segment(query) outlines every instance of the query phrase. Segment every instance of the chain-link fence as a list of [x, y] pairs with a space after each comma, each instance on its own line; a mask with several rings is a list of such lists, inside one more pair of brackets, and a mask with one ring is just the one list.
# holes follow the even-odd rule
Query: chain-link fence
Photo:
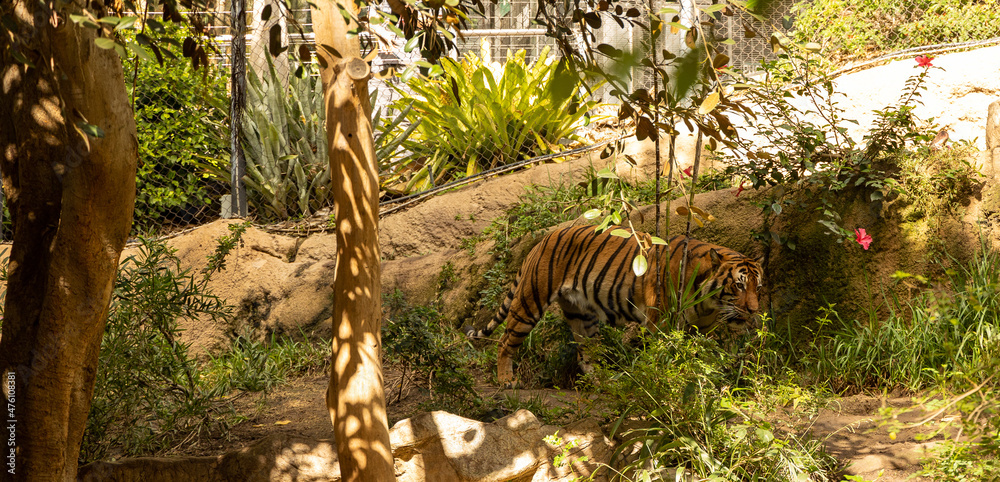
[[[467, 29], [455, 39], [457, 49], [449, 54], [456, 62], [444, 62], [447, 81], [415, 75], [403, 82], [398, 76], [371, 80], [384, 192], [399, 196], [442, 184], [445, 180], [562, 150], [583, 117], [578, 111], [612, 100], [605, 89], [588, 99], [575, 92], [560, 98], [542, 78], [556, 74], [545, 66], [558, 56], [556, 42], [537, 21], [538, 7], [536, 0], [501, 0], [485, 3], [485, 11], [470, 15]], [[202, 19], [212, 33], [208, 59], [213, 68], [194, 71], [188, 58], [124, 62], [126, 82], [136, 117], [140, 149], [134, 234], [163, 234], [223, 217], [230, 191], [230, 0], [221, 0]], [[247, 156], [246, 187], [251, 216], [261, 222], [296, 220], [324, 213], [331, 205], [322, 91], [315, 64], [299, 61], [315, 49], [307, 0], [246, 0], [247, 100], [242, 142]], [[890, 49], [966, 41], [986, 42], [1000, 35], [999, 0], [882, 0], [887, 8], [875, 11], [865, 2], [834, 12], [835, 2], [779, 0], [764, 21], [735, 9], [726, 13], [711, 7], [711, 0], [655, 1], [616, 4], [638, 9], [642, 20], [654, 11], [662, 21], [690, 25], [714, 16], [711, 37], [732, 40], [719, 44], [733, 68], [749, 70], [772, 54], [770, 35], [777, 30], [799, 41], [817, 41], [831, 60], [871, 58]], [[685, 47], [685, 31], [665, 31], [651, 51], [649, 28], [626, 23], [621, 26], [606, 17], [591, 45], [605, 44], [624, 51], [680, 53]], [[419, 49], [405, 50], [406, 40], [375, 24], [361, 36], [364, 51], [379, 50], [373, 61], [373, 72], [394, 68], [397, 73], [419, 60]], [[651, 70], [637, 67], [630, 75], [631, 89], [652, 86]], [[188, 34], [186, 28], [162, 21], [166, 34], [181, 45]], [[510, 112], [480, 107], [506, 104], [514, 105]], [[4, 238], [9, 239], [9, 215], [4, 216]], [[369, 7], [388, 13], [387, 5]], [[281, 55], [269, 55], [277, 47]]]

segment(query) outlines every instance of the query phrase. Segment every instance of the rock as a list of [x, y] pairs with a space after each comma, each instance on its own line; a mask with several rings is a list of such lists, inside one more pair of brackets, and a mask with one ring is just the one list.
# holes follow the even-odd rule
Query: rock
[[991, 151], [999, 147], [1000, 147], [1000, 101], [995, 101], [989, 104], [985, 128], [985, 139], [987, 150]]
[[281, 434], [270, 436], [244, 449], [216, 457], [143, 457], [111, 462], [95, 462], [79, 468], [77, 480], [83, 482], [172, 482], [176, 481], [199, 482], [235, 481], [256, 482], [331, 482], [340, 480], [340, 469], [334, 444], [332, 440], [314, 440]]
[[[594, 421], [584, 421], [560, 431], [557, 427], [543, 425], [530, 411], [520, 410], [490, 424], [470, 420], [441, 411], [424, 413], [398, 423], [389, 432], [395, 458], [398, 482], [450, 481], [463, 482], [487, 482], [511, 480], [556, 481], [590, 476], [602, 462], [608, 462], [613, 447]], [[568, 463], [559, 467], [553, 466], [552, 460], [562, 449], [544, 442], [543, 438], [558, 432], [565, 444], [575, 439], [579, 443], [570, 454]]]
[[[208, 286], [212, 293], [226, 300], [237, 309], [231, 325], [217, 325], [194, 319], [179, 319], [185, 342], [192, 343], [192, 352], [199, 355], [226, 346], [231, 336], [250, 332], [262, 339], [274, 334], [300, 337], [302, 333], [315, 338], [330, 336], [332, 321], [331, 301], [336, 250], [336, 243], [333, 234], [322, 234], [299, 238], [268, 233], [256, 227], [249, 227], [242, 236], [243, 244], [227, 256], [225, 270], [213, 274]], [[168, 244], [175, 249], [182, 266], [197, 274], [205, 267], [207, 256], [213, 253], [220, 237], [230, 234], [228, 226], [240, 221], [220, 220], [200, 227], [190, 233], [168, 240]], [[123, 258], [135, 252], [135, 248], [127, 248]]]
[[[520, 411], [491, 423], [478, 422], [440, 411], [424, 413], [397, 423], [389, 432], [395, 462], [397, 482], [497, 482], [509, 480], [542, 481], [569, 481], [579, 477], [588, 477], [609, 460], [614, 446], [603, 434], [595, 420], [584, 420], [561, 429], [543, 424], [530, 411]], [[247, 448], [216, 457], [155, 458], [151, 457], [128, 459], [116, 462], [97, 462], [81, 467], [78, 476], [79, 481], [126, 481], [151, 482], [183, 480], [192, 482], [209, 481], [287, 482], [296, 481], [340, 481], [339, 467], [334, 441], [309, 439], [286, 435], [272, 435]], [[566, 463], [554, 467], [552, 459], [563, 450], [544, 441], [544, 437], [558, 433], [565, 445], [576, 442], [575, 447], [569, 451]], [[600, 473], [592, 480], [605, 481], [607, 477]]]

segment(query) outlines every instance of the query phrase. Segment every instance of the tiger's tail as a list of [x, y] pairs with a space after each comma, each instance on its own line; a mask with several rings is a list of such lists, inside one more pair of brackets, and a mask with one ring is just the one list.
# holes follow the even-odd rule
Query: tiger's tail
[[465, 326], [462, 331], [470, 338], [482, 338], [490, 336], [496, 329], [505, 322], [508, 316], [510, 307], [515, 295], [519, 280], [515, 280], [513, 285], [508, 292], [506, 298], [493, 318], [484, 329], [476, 330], [470, 326]]

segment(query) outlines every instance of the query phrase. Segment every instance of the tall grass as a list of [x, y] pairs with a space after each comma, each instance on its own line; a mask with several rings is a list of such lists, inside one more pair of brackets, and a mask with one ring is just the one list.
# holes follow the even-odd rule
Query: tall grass
[[[836, 391], [871, 388], [916, 390], [945, 383], [957, 377], [979, 378], [1000, 351], [1000, 255], [985, 246], [967, 265], [947, 270], [942, 281], [924, 289], [911, 300], [901, 301], [889, 295], [885, 295], [891, 310], [887, 319], [844, 322], [833, 307], [827, 308], [821, 316], [821, 323], [840, 324], [841, 328], [819, 338], [807, 364]], [[917, 278], [897, 271], [896, 279]]]

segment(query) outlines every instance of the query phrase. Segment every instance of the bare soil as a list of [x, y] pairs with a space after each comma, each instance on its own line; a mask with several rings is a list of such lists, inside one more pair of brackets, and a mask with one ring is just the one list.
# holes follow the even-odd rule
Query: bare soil
[[[815, 411], [788, 406], [772, 414], [756, 414], [772, 421], [776, 429], [810, 434], [823, 442], [825, 449], [841, 463], [842, 473], [886, 482], [931, 480], [913, 476], [920, 468], [921, 460], [930, 455], [929, 450], [941, 440], [941, 436], [918, 440], [920, 434], [928, 435], [934, 428], [934, 422], [917, 428], [899, 429], [885, 424], [886, 418], [879, 413], [884, 409], [903, 409], [911, 406], [911, 398], [900, 396], [886, 398], [866, 395], [854, 395], [830, 400], [825, 407]], [[312, 374], [298, 378], [265, 394], [244, 395], [233, 402], [236, 411], [247, 416], [245, 420], [232, 426], [225, 437], [205, 438], [183, 448], [177, 455], [216, 455], [250, 445], [268, 435], [283, 434], [316, 439], [333, 439], [332, 426], [324, 404], [328, 379], [325, 374]], [[573, 406], [586, 400], [587, 394], [569, 390], [544, 389], [524, 390], [504, 390], [484, 385], [479, 390], [487, 396], [540, 400], [551, 406]], [[427, 399], [426, 390], [408, 387], [399, 401], [395, 399], [400, 371], [386, 370], [386, 390], [390, 401], [387, 407], [390, 424], [413, 415]], [[898, 421], [911, 425], [925, 417], [927, 413], [917, 410], [899, 415]]]

